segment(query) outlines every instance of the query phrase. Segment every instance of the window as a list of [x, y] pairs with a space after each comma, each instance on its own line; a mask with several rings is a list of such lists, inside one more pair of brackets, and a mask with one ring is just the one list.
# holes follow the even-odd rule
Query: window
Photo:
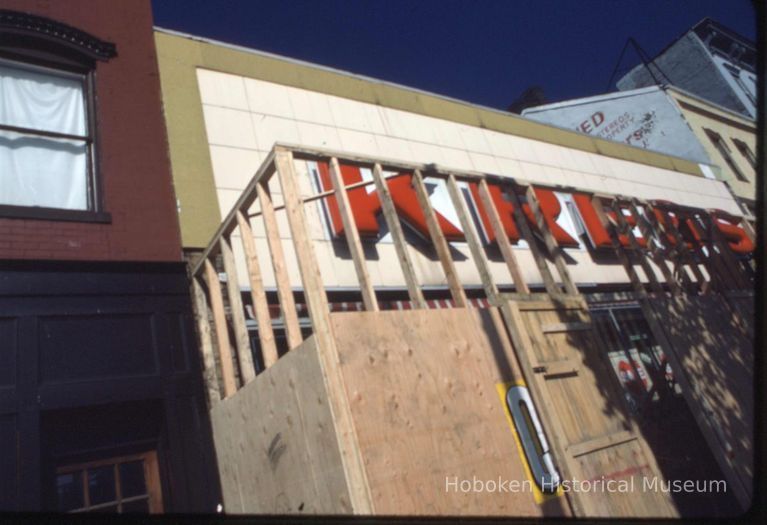
[[742, 155], [744, 156], [752, 167], [752, 168], [756, 169], [756, 159], [754, 154], [746, 143], [740, 140], [736, 139], [732, 139], [733, 142]]
[[152, 451], [146, 453], [81, 464], [64, 466], [57, 469], [55, 481], [56, 485], [57, 507], [59, 511], [71, 513], [92, 512], [119, 513], [157, 513], [163, 510], [156, 453]]
[[719, 134], [707, 128], [704, 128], [706, 135], [719, 152], [737, 179], [744, 182], [749, 182], [748, 178], [745, 176], [735, 162], [732, 156], [729, 148], [725, 142]]
[[82, 210], [90, 209], [88, 172], [92, 172], [91, 152], [93, 143], [86, 121], [84, 79], [82, 75], [67, 74], [6, 61], [0, 61], [0, 204]]
[[0, 217], [16, 217], [67, 220], [109, 220], [109, 216], [103, 212], [98, 178], [93, 87], [97, 60], [106, 60], [115, 54], [114, 46], [100, 41], [78, 30], [41, 17], [8, 11], [0, 10]]

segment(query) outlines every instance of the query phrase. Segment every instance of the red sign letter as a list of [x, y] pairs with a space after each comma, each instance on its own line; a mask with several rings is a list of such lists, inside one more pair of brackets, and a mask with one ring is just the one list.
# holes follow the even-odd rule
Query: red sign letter
[[[387, 181], [388, 186], [396, 209], [406, 222], [425, 237], [430, 238], [424, 215], [419, 205], [415, 191], [412, 186], [412, 174], [405, 174]], [[374, 237], [378, 235], [379, 231], [377, 216], [381, 210], [381, 204], [376, 192], [368, 194], [366, 188], [362, 187], [347, 191], [353, 216], [361, 236]], [[343, 226], [337, 202], [335, 196], [328, 196], [326, 203], [330, 219], [332, 232], [335, 237], [343, 235]], [[448, 241], [459, 241], [464, 239], [463, 232], [435, 210], [439, 226]], [[341, 164], [341, 173], [344, 184], [348, 185], [363, 181], [359, 167]], [[321, 186], [325, 192], [333, 189], [330, 177], [328, 164], [324, 162], [318, 162]]]

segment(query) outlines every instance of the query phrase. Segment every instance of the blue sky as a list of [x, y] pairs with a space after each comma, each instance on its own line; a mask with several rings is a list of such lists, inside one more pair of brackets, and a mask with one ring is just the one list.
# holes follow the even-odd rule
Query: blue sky
[[[527, 86], [542, 85], [549, 102], [609, 92], [608, 82], [628, 36], [632, 36], [651, 57], [707, 15], [748, 38], [756, 40], [755, 12], [749, 0], [359, 0], [289, 0], [268, 2], [259, 0], [153, 0], [155, 25], [275, 53], [409, 86], [504, 110]], [[629, 50], [622, 64], [628, 66], [639, 63], [639, 57]]]

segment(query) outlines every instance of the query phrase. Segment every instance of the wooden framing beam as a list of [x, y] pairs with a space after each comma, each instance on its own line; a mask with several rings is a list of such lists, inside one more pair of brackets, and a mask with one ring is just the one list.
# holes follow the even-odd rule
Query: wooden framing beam
[[677, 282], [680, 283], [680, 287], [690, 293], [695, 293], [698, 286], [683, 268], [682, 255], [676, 246], [670, 240], [678, 238], [668, 230], [663, 222], [659, 220], [655, 214], [655, 207], [646, 201], [634, 199], [637, 202], [641, 204], [646, 211], [645, 216], [649, 224], [653, 229], [663, 248], [664, 256], [672, 265], [672, 274]]
[[610, 201], [607, 205], [615, 215], [615, 233], [618, 243], [618, 249], [626, 252], [629, 261], [631, 261], [631, 254], [620, 241], [620, 236], [625, 235], [628, 241], [632, 251], [647, 278], [647, 284], [652, 292], [658, 294], [663, 294], [663, 289], [654, 270], [647, 259], [644, 255], [644, 250], [637, 239], [631, 226], [626, 219], [621, 208], [620, 197], [616, 197]]
[[[661, 295], [664, 291], [658, 280], [656, 273], [644, 255], [644, 251], [633, 232], [633, 228], [629, 225], [622, 212], [620, 204], [620, 198], [617, 197], [611, 201], [612, 209], [616, 217], [617, 233], [625, 235], [628, 238], [629, 244], [635, 255], [648, 281], [651, 292]], [[618, 237], [618, 245], [620, 250], [625, 250], [625, 248], [620, 242], [620, 237]], [[628, 253], [629, 261], [631, 258]]]
[[513, 213], [515, 222], [523, 238], [527, 243], [530, 249], [540, 274], [543, 280], [546, 291], [552, 296], [560, 296], [562, 293], [553, 278], [544, 256], [539, 247], [523, 210], [521, 202], [515, 190], [515, 184], [512, 183], [504, 188], [513, 208]]
[[410, 300], [416, 308], [423, 309], [428, 307], [417, 279], [399, 218], [396, 211], [386, 180], [383, 176], [381, 164], [374, 164], [372, 173], [378, 196], [382, 206], [382, 211], [394, 245], [407, 287]]
[[264, 287], [254, 237], [249, 219], [242, 212], [237, 211], [237, 216], [251, 289], [251, 295], [253, 307], [258, 327], [258, 335], [265, 368], [272, 366], [278, 358], [276, 344], [268, 306], [268, 301]]
[[622, 248], [615, 226], [611, 221], [604, 209], [602, 201], [602, 197], [595, 195], [592, 198], [592, 205], [598, 217], [608, 233], [613, 249], [624, 268], [635, 291], [641, 299], [647, 297], [647, 293], [634, 267], [627, 254]]
[[303, 340], [298, 320], [296, 306], [291, 287], [272, 199], [267, 183], [269, 181], [263, 181], [257, 185], [257, 190], [261, 207], [263, 221], [272, 263], [286, 336], [289, 349], [297, 347]]
[[428, 192], [424, 183], [423, 177], [420, 171], [415, 170], [412, 179], [417, 198], [425, 217], [430, 236], [446, 277], [447, 283], [454, 301], [457, 307], [466, 307], [468, 303], [462, 284], [458, 278], [454, 263], [450, 254], [450, 248], [439, 226], [436, 214], [433, 209], [430, 202]]
[[[330, 196], [335, 196], [335, 189], [332, 190], [324, 191], [308, 196], [300, 198], [303, 203], [308, 203], [316, 200], [320, 200]], [[374, 181], [370, 180], [366, 180], [343, 186], [347, 192], [348, 192], [354, 189], [362, 188], [374, 184]], [[261, 216], [261, 212], [255, 212], [247, 216], [252, 218]], [[277, 211], [284, 209], [284, 205], [274, 206], [274, 210]], [[404, 175], [396, 174], [385, 179], [387, 180], [399, 177]]]
[[692, 285], [700, 288], [701, 295], [707, 293], [709, 285], [708, 281], [702, 273], [695, 259], [694, 253], [689, 249], [686, 242], [680, 232], [676, 227], [668, 212], [664, 208], [655, 207], [663, 217], [663, 221], [658, 220], [657, 223], [662, 229], [666, 233], [674, 239], [674, 244], [671, 251], [676, 252], [680, 272], [684, 272], [684, 266], [687, 265], [690, 269], [697, 282]]
[[192, 276], [192, 290], [195, 320], [197, 325], [197, 333], [199, 338], [200, 346], [201, 361], [203, 366], [203, 379], [208, 400], [208, 406], [210, 410], [220, 401], [221, 397], [217, 376], [214, 353], [210, 330], [210, 322], [208, 316], [208, 309], [205, 293], [197, 277]]
[[661, 243], [663, 242], [658, 233], [644, 214], [651, 213], [645, 205], [640, 214], [638, 202], [635, 198], [629, 201], [629, 209], [636, 219], [637, 225], [646, 241], [646, 250], [650, 255], [656, 266], [660, 269], [666, 283], [672, 295], [679, 295], [682, 291], [679, 283], [669, 268], [664, 257], [659, 253]]
[[334, 189], [336, 200], [342, 220], [344, 234], [354, 265], [361, 291], [364, 306], [367, 311], [378, 311], [379, 308], [375, 293], [368, 271], [360, 238], [337, 158], [332, 156], [329, 165], [330, 176]]
[[228, 398], [236, 392], [237, 388], [235, 379], [229, 335], [219, 277], [217, 272], [209, 260], [205, 259], [204, 264], [206, 280], [208, 286], [211, 308], [213, 315], [220, 361], [221, 370], [224, 388], [224, 399]]
[[272, 150], [268, 155], [246, 187], [242, 192], [232, 209], [227, 215], [211, 238], [211, 242], [203, 252], [199, 261], [194, 267], [191, 272], [192, 275], [198, 275], [204, 271], [204, 261], [216, 255], [219, 247], [218, 239], [222, 236], [230, 234], [237, 225], [235, 216], [238, 211], [246, 212], [249, 207], [256, 201], [256, 188], [262, 179], [268, 179], [274, 170], [274, 154]]
[[563, 256], [563, 251], [557, 240], [553, 236], [540, 208], [538, 200], [532, 185], [528, 185], [526, 191], [526, 198], [535, 218], [536, 224], [543, 237], [546, 248], [552, 256], [562, 282], [567, 293], [571, 295], [578, 295], [579, 293], [571, 277]]
[[252, 357], [249, 334], [247, 329], [237, 270], [230, 239], [223, 235], [220, 239], [220, 248], [223, 261], [224, 270], [227, 276], [227, 289], [234, 335], [236, 352], [242, 382], [243, 386], [253, 380], [256, 374]]
[[455, 177], [453, 174], [448, 174], [447, 185], [448, 191], [462, 227], [467, 243], [480, 276], [486, 296], [494, 300], [498, 298], [498, 290], [490, 271], [486, 257], [474, 225], [469, 215], [465, 200], [462, 196]]
[[289, 150], [277, 148], [275, 152], [275, 164], [281, 185], [289, 223], [296, 251], [304, 289], [304, 293], [310, 316], [320, 359], [326, 378], [331, 409], [336, 421], [336, 433], [342, 461], [349, 491], [350, 503], [355, 514], [368, 514], [372, 512], [371, 495], [366, 473], [359, 448], [345, 384], [334, 337], [331, 330], [329, 308], [312, 242], [309, 237], [303, 206], [297, 184], [292, 154]]
[[525, 281], [510, 242], [503, 227], [500, 217], [489, 192], [487, 181], [483, 179], [479, 181], [479, 191], [480, 199], [489, 219], [497, 242], [502, 255], [508, 268], [514, 285], [517, 292], [526, 295], [530, 293], [529, 287]]

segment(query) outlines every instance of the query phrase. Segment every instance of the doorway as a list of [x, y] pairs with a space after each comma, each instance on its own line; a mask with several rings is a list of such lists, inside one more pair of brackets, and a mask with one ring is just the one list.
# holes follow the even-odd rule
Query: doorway
[[[641, 430], [653, 452], [660, 469], [667, 480], [717, 481], [726, 479], [709, 448], [683, 395], [681, 387], [675, 380], [675, 372], [668, 362], [661, 347], [656, 341], [639, 305], [634, 303], [591, 306], [592, 318], [615, 376], [622, 388], [624, 400], [637, 421]], [[738, 515], [740, 509], [732, 492], [679, 492], [671, 493], [682, 517], [712, 517]]]

